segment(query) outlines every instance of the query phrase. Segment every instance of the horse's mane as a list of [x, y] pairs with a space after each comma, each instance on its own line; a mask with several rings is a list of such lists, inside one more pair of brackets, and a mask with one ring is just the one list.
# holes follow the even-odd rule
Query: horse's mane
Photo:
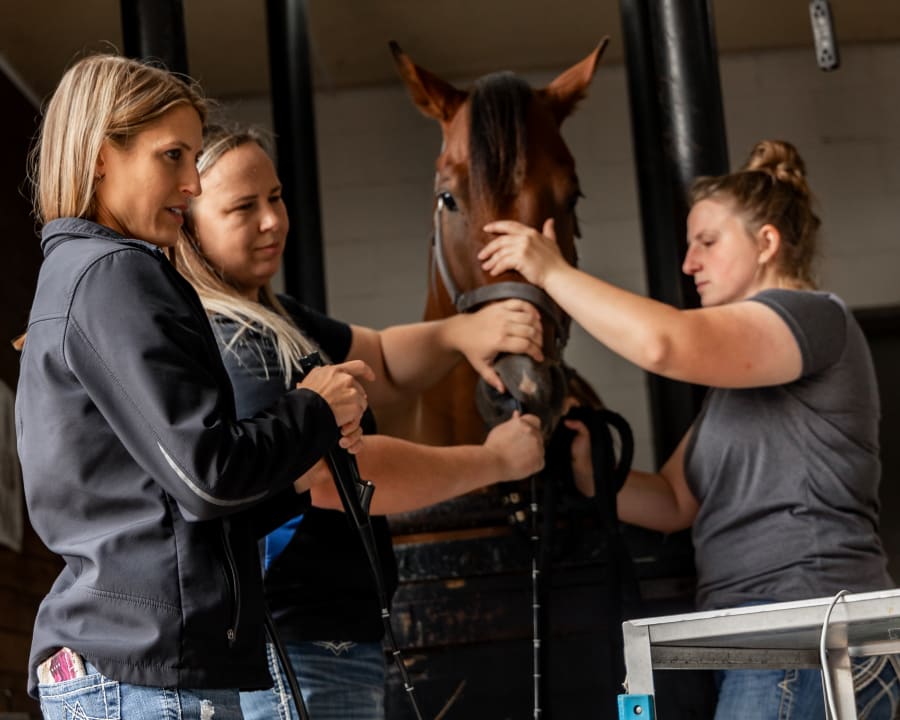
[[498, 209], [518, 193], [526, 173], [527, 116], [534, 90], [523, 80], [510, 72], [488, 74], [477, 81], [471, 93], [470, 106], [470, 171], [473, 189], [479, 198]]

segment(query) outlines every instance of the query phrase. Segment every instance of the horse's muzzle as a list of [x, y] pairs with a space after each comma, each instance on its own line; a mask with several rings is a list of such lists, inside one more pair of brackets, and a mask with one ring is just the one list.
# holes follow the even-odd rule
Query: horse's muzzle
[[510, 354], [500, 356], [493, 367], [503, 381], [507, 393], [502, 394], [481, 379], [476, 387], [476, 405], [486, 424], [491, 428], [510, 418], [515, 410], [520, 410], [524, 414], [534, 414], [539, 418], [545, 438], [552, 432], [561, 416], [565, 398], [566, 376], [560, 362], [548, 361], [537, 363], [528, 355]]

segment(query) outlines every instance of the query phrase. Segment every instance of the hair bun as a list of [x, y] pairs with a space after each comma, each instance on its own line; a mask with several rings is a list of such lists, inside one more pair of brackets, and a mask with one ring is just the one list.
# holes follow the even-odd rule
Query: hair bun
[[806, 170], [804, 161], [795, 147], [787, 141], [775, 140], [763, 140], [756, 144], [752, 150], [742, 169], [748, 171], [766, 172], [777, 180], [791, 184], [797, 190], [805, 195], [809, 195], [809, 189], [806, 179]]

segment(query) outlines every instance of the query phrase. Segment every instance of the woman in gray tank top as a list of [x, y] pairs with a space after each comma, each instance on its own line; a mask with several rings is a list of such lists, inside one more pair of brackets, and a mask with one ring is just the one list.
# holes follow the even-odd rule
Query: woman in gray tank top
[[[495, 236], [480, 253], [484, 269], [494, 275], [515, 270], [544, 289], [578, 322], [604, 345], [644, 369], [672, 379], [711, 387], [701, 413], [659, 473], [632, 471], [617, 498], [621, 520], [667, 533], [692, 527], [698, 577], [697, 604], [703, 609], [827, 596], [842, 590], [865, 592], [893, 587], [878, 534], [879, 400], [873, 367], [866, 341], [852, 314], [837, 296], [815, 290], [812, 269], [819, 218], [814, 214], [803, 161], [792, 144], [765, 140], [756, 145], [742, 169], [726, 176], [699, 178], [693, 185], [683, 272], [693, 277], [703, 307], [686, 311], [616, 288], [565, 263], [554, 241], [553, 220], [547, 220], [541, 232], [512, 221], [497, 221], [484, 228]], [[732, 671], [720, 673], [716, 720], [801, 720], [825, 717], [818, 670]], [[888, 719], [895, 716], [900, 698], [899, 660], [892, 655], [853, 661], [859, 718]], [[586, 430], [580, 423], [566, 421], [577, 434], [572, 451], [579, 487], [593, 488]]]

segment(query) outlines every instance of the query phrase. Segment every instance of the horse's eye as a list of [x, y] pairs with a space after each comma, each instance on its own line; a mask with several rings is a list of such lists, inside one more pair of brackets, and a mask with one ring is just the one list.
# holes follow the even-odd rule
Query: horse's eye
[[443, 191], [438, 194], [438, 198], [443, 202], [443, 206], [450, 212], [457, 212], [459, 209], [455, 199], [451, 193], [447, 191]]

